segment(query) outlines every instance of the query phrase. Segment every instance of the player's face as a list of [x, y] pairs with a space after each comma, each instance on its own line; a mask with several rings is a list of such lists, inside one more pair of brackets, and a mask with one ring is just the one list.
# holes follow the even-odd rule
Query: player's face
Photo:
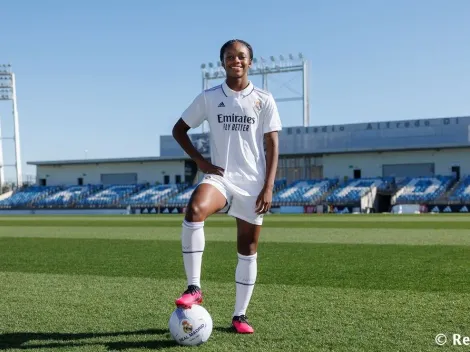
[[224, 57], [224, 67], [228, 78], [229, 77], [236, 78], [240, 78], [248, 74], [248, 70], [251, 65], [251, 61], [249, 51], [247, 47], [241, 43], [235, 42], [225, 50]]

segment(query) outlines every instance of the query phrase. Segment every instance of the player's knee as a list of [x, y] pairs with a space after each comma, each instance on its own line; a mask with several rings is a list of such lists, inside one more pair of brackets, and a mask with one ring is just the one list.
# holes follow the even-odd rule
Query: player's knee
[[200, 222], [205, 221], [205, 220], [207, 216], [205, 208], [199, 204], [195, 203], [196, 202], [191, 202], [188, 206], [186, 213], [186, 221], [193, 222]]
[[248, 256], [253, 255], [257, 253], [257, 243], [253, 242], [248, 242], [243, 243], [239, 243], [238, 246], [238, 252], [242, 255]]

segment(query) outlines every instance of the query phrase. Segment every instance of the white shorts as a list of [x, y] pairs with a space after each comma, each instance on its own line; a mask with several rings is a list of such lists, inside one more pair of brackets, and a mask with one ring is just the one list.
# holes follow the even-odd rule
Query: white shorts
[[238, 187], [232, 184], [221, 176], [209, 174], [211, 175], [205, 175], [200, 184], [206, 183], [216, 187], [222, 194], [226, 198], [229, 205], [228, 215], [241, 219], [256, 225], [262, 225], [263, 221], [263, 214], [259, 214], [255, 213], [257, 196], [253, 196], [242, 190]]

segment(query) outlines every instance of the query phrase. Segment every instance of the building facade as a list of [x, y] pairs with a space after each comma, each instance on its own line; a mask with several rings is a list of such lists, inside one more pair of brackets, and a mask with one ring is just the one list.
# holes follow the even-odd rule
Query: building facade
[[[442, 175], [455, 175], [459, 177], [470, 174], [470, 117], [451, 117], [443, 118], [402, 121], [391, 121], [343, 125], [307, 127], [285, 127], [279, 136], [280, 156], [277, 179], [286, 179], [288, 183], [300, 179], [338, 178], [397, 177], [412, 177]], [[196, 166], [185, 154], [172, 136], [160, 136], [160, 157], [144, 158], [51, 161], [32, 161], [27, 164], [37, 165], [37, 183], [49, 185], [150, 183], [182, 183], [193, 184], [199, 180], [201, 176], [197, 171]], [[190, 134], [192, 142], [205, 157], [210, 158], [210, 134]]]

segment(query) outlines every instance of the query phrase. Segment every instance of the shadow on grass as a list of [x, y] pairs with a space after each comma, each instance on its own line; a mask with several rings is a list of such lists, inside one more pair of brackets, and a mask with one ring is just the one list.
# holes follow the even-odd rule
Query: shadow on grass
[[[100, 333], [50, 333], [28, 332], [6, 333], [0, 335], [0, 350], [18, 349], [27, 350], [49, 348], [66, 348], [97, 345], [105, 346], [109, 351], [119, 351], [134, 348], [161, 349], [179, 346], [173, 341], [169, 335], [168, 330], [164, 329], [149, 329], [147, 330]], [[168, 334], [167, 338], [162, 340], [136, 341], [101, 341], [91, 342], [85, 341], [81, 342], [76, 340], [112, 337], [120, 337], [138, 335], [165, 335]], [[49, 341], [41, 344], [37, 341]], [[28, 343], [33, 341], [36, 343]]]

